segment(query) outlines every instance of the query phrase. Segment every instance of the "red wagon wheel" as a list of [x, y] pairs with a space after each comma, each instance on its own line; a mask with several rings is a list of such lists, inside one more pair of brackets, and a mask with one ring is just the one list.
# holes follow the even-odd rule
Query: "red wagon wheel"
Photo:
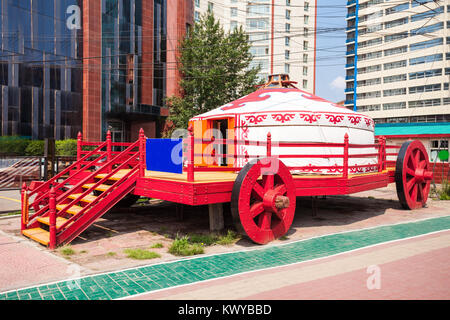
[[288, 169], [278, 158], [268, 158], [260, 160], [254, 160], [247, 164], [239, 173], [233, 187], [231, 202], [231, 209], [234, 221], [239, 232], [243, 234], [247, 234], [250, 239], [259, 244], [265, 244], [286, 234], [290, 227], [294, 218], [296, 203], [296, 196], [294, 182]]
[[414, 140], [416, 141], [408, 141], [403, 144], [399, 152], [396, 164], [395, 178], [398, 197], [403, 208], [411, 210], [424, 207], [427, 201], [430, 189], [430, 184], [433, 174], [430, 170], [428, 155], [424, 146], [420, 141]]

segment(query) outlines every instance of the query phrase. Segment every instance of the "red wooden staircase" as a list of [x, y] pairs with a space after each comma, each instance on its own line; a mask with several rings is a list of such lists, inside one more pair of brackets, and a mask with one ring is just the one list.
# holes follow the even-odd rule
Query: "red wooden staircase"
[[[22, 191], [22, 234], [52, 249], [58, 246], [69, 243], [107, 212], [126, 196], [134, 191], [137, 179], [143, 176], [145, 171], [145, 136], [141, 128], [138, 142], [132, 143], [112, 143], [110, 132], [105, 143], [83, 143], [93, 149], [92, 151], [83, 151], [80, 143], [81, 137], [79, 135], [78, 154], [78, 161], [51, 179], [45, 182], [32, 182], [29, 188], [24, 184]], [[113, 151], [119, 147], [123, 151]], [[34, 213], [30, 215], [30, 209], [34, 209]], [[65, 179], [61, 178], [70, 175]]]

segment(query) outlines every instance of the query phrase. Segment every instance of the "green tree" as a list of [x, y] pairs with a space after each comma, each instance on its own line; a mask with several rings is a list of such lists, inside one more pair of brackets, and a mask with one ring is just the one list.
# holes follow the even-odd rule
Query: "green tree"
[[179, 45], [180, 55], [178, 62], [182, 78], [180, 85], [182, 91], [179, 96], [172, 96], [167, 98], [167, 102], [171, 109], [169, 118], [176, 128], [186, 128], [190, 118], [216, 108], [255, 91], [255, 85], [259, 83], [257, 75], [261, 68], [249, 68], [252, 57], [250, 50], [250, 44], [242, 26], [226, 33], [220, 23], [214, 19], [213, 13], [205, 13]]

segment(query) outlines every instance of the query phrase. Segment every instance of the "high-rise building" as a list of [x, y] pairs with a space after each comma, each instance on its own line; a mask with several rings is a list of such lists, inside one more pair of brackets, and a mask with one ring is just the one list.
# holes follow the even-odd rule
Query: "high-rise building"
[[450, 63], [449, 36], [450, 2], [439, 0], [406, 0], [400, 1], [378, 0], [348, 0], [347, 5], [348, 10], [347, 21], [347, 30], [346, 99], [345, 106], [368, 114], [378, 123], [398, 123], [441, 122], [450, 121], [450, 93], [449, 89]]
[[449, 151], [450, 133], [450, 93], [449, 89], [450, 69], [450, 38], [449, 34], [450, 22], [450, 2], [443, 0], [401, 0], [397, 1], [383, 0], [348, 0], [347, 28], [346, 97], [345, 106], [367, 114], [376, 122], [375, 135], [385, 136], [390, 144], [400, 144], [409, 139], [418, 139], [422, 141], [430, 156], [430, 162], [440, 162], [440, 152]]
[[251, 44], [251, 52], [254, 57], [251, 66], [261, 66], [259, 77], [266, 80], [269, 74], [289, 74], [292, 81], [297, 81], [300, 89], [311, 92], [315, 92], [316, 32], [316, 0], [254, 0], [250, 1], [232, 0], [194, 0], [194, 19], [197, 20], [208, 11], [212, 11], [216, 19], [220, 21], [226, 31], [242, 26], [249, 37]]
[[191, 1], [175, 0], [51, 0], [0, 0], [0, 79], [1, 83], [0, 98], [1, 104], [0, 121], [1, 135], [19, 135], [39, 139], [52, 136], [57, 139], [74, 138], [78, 131], [83, 131], [85, 140], [97, 141], [104, 139], [107, 130], [111, 130], [115, 141], [136, 140], [139, 128], [144, 127], [147, 136], [154, 137], [160, 132], [160, 127], [168, 113], [163, 99], [168, 95], [176, 94], [179, 76], [175, 67], [178, 41], [184, 36], [186, 30], [193, 22], [193, 5]]

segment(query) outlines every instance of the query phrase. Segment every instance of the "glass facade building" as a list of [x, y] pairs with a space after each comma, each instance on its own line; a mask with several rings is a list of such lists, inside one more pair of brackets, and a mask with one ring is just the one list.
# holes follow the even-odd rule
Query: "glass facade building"
[[40, 139], [46, 137], [53, 137], [60, 139], [74, 137], [81, 128], [82, 120], [79, 115], [82, 111], [82, 63], [78, 59], [81, 55], [81, 45], [80, 30], [74, 29], [70, 30], [66, 24], [67, 8], [72, 5], [80, 5], [78, 0], [0, 0], [0, 79], [1, 85], [0, 96], [1, 106], [0, 119], [1, 135], [17, 135]]
[[40, 139], [51, 136], [57, 139], [75, 138], [80, 130], [86, 140], [97, 141], [105, 139], [107, 130], [111, 130], [114, 141], [129, 141], [137, 139], [138, 130], [143, 127], [148, 137], [158, 136], [169, 112], [165, 104], [165, 96], [179, 93], [178, 83], [179, 77], [176, 66], [177, 47], [188, 26], [192, 24], [193, 12], [191, 1], [173, 0], [0, 0], [0, 74], [1, 90], [0, 135], [16, 135]]

